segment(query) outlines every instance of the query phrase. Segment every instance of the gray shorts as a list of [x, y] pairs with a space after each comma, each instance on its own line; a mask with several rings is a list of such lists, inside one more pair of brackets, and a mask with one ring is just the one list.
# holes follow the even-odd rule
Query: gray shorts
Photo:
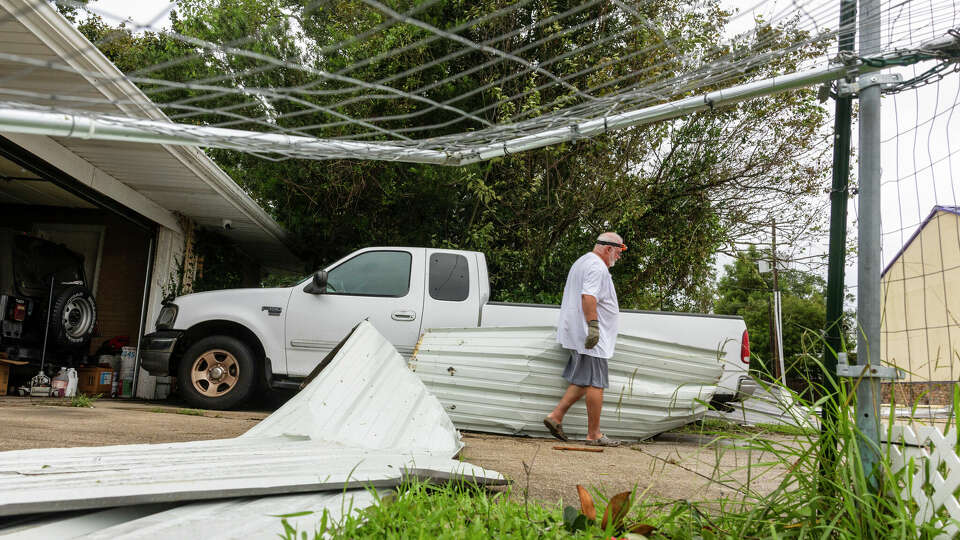
[[608, 388], [609, 384], [608, 377], [608, 363], [607, 359], [590, 356], [581, 354], [574, 350], [570, 350], [571, 355], [565, 368], [562, 375], [570, 384], [586, 387], [589, 386], [600, 388]]

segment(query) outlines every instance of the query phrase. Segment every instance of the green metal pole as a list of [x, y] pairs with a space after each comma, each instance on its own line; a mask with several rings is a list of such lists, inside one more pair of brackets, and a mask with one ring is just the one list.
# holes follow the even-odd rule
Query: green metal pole
[[[843, 346], [841, 337], [844, 295], [844, 277], [847, 219], [848, 181], [851, 147], [852, 97], [837, 97], [835, 107], [835, 126], [833, 162], [833, 182], [830, 194], [831, 204], [831, 215], [826, 306], [825, 348], [823, 361], [824, 373], [823, 388], [832, 397], [821, 408], [822, 428], [820, 443], [821, 473], [830, 474], [836, 459], [836, 445], [835, 428], [839, 404], [837, 398], [838, 385], [836, 376], [837, 356]], [[839, 51], [853, 51], [857, 8], [856, 0], [841, 0]]]

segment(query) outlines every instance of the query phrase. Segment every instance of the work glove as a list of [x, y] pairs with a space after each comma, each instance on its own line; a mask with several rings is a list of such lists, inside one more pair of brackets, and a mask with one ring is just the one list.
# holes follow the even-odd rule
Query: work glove
[[599, 320], [592, 320], [588, 322], [588, 332], [585, 341], [584, 345], [586, 349], [590, 349], [594, 348], [597, 344], [599, 340]]

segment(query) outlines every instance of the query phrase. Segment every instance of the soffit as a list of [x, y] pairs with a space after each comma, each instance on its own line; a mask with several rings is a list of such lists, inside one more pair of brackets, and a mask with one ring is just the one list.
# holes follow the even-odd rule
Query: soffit
[[[91, 111], [158, 120], [167, 119], [161, 111], [65, 19], [46, 3], [26, 0], [0, 0], [0, 54], [7, 56], [0, 59], [0, 100], [22, 103], [24, 107], [38, 106]], [[301, 270], [301, 264], [286, 245], [286, 232], [203, 152], [195, 148], [189, 148], [71, 138], [52, 138], [56, 143], [169, 212], [181, 214], [202, 225], [220, 228], [224, 219], [232, 221], [234, 229], [228, 234], [248, 255], [271, 267]], [[76, 99], [66, 102], [56, 97], [68, 95]]]

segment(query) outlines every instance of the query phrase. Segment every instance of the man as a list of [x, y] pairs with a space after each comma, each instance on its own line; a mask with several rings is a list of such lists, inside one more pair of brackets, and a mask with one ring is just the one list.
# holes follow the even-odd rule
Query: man
[[579, 258], [570, 269], [564, 289], [557, 330], [557, 341], [571, 354], [562, 376], [570, 383], [557, 406], [544, 420], [545, 425], [555, 437], [564, 441], [568, 440], [562, 428], [562, 419], [572, 405], [585, 396], [588, 420], [587, 444], [597, 446], [619, 446], [621, 442], [610, 439], [598, 431], [604, 390], [608, 385], [608, 359], [613, 356], [618, 327], [619, 307], [615, 289], [609, 272], [626, 248], [621, 237], [614, 232], [605, 232], [599, 236], [592, 251]]

